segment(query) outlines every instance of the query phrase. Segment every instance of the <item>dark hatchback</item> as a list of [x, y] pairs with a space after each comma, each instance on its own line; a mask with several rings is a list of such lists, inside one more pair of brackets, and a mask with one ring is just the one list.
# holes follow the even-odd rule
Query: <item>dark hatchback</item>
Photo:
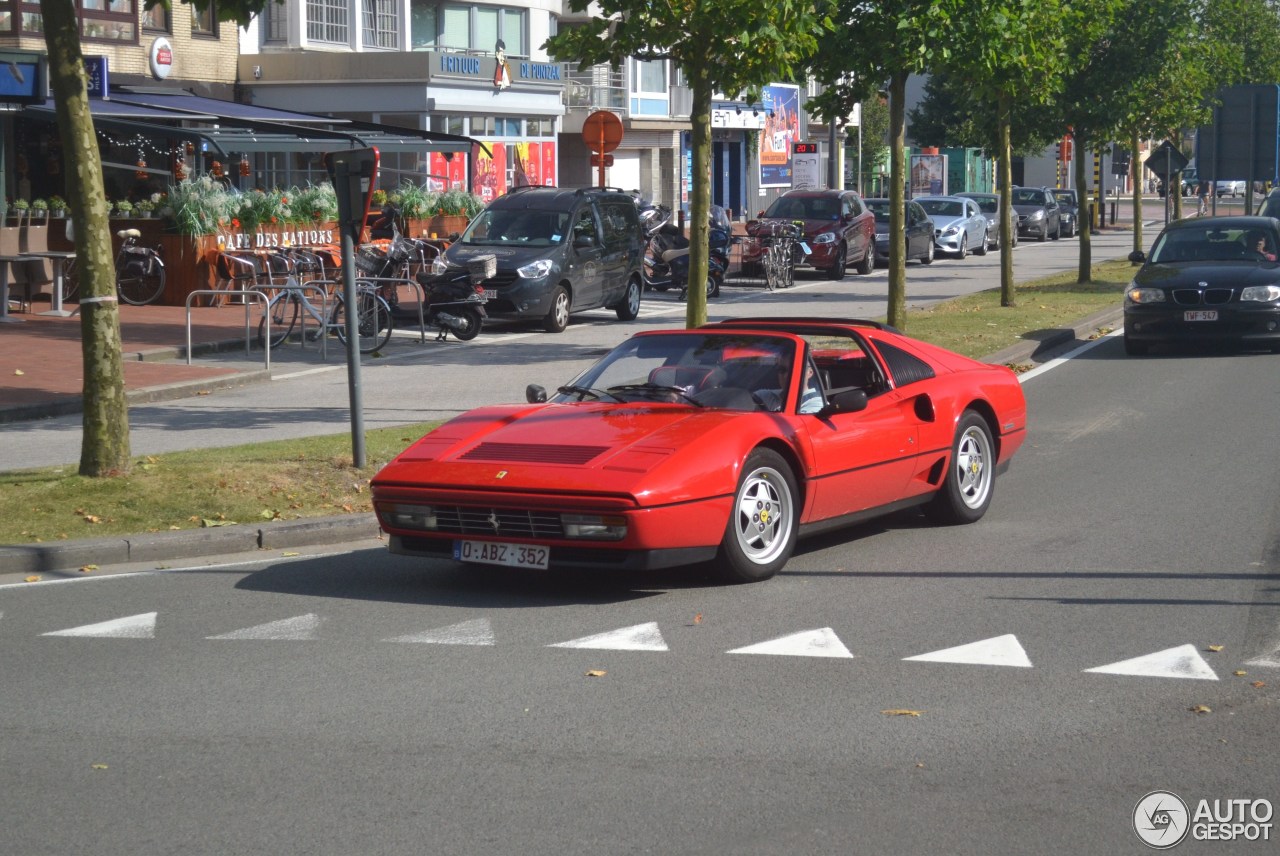
[[[905, 208], [906, 260], [917, 259], [924, 265], [931, 264], [934, 258], [934, 225], [929, 216], [915, 200], [905, 200]], [[889, 240], [890, 200], [886, 198], [870, 198], [865, 200], [866, 206], [875, 214], [875, 260], [878, 265], [887, 265], [889, 261]]]
[[1124, 343], [1127, 354], [1145, 354], [1151, 345], [1219, 341], [1264, 348], [1280, 354], [1280, 264], [1276, 260], [1280, 245], [1280, 222], [1270, 217], [1242, 216], [1182, 219], [1169, 224], [1156, 239], [1149, 258], [1139, 251], [1130, 255], [1131, 260], [1142, 263], [1124, 297]]

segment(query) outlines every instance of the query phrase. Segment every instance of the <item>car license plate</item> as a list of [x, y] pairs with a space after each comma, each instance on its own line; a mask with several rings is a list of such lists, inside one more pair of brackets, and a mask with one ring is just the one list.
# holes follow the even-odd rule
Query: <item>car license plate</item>
[[498, 292], [495, 290], [487, 289], [482, 290], [482, 295], [486, 301], [490, 300], [494, 300], [498, 299]]
[[1184, 314], [1184, 320], [1187, 322], [1210, 321], [1218, 321], [1218, 310], [1187, 310]]
[[454, 560], [465, 562], [491, 564], [511, 567], [541, 569], [548, 569], [549, 549], [543, 546], [497, 542], [460, 540], [454, 542]]

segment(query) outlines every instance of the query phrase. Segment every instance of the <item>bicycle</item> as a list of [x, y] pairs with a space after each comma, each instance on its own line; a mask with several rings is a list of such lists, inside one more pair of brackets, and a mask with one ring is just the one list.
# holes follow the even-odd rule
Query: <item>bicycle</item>
[[769, 233], [760, 237], [765, 247], [762, 263], [765, 275], [766, 285], [769, 291], [789, 287], [793, 284], [795, 267], [799, 261], [807, 252], [807, 248], [800, 239], [803, 232], [802, 223], [789, 223], [771, 222], [769, 226]]
[[[156, 302], [163, 295], [165, 284], [165, 268], [158, 249], [137, 245], [142, 233], [135, 229], [126, 229], [116, 232], [122, 243], [115, 260], [116, 287], [120, 299], [132, 305], [146, 305]], [[74, 300], [79, 290], [79, 282], [75, 259], [70, 259], [64, 271], [64, 300]]]
[[[328, 318], [307, 296], [307, 286], [323, 288], [336, 284], [331, 280], [316, 279], [301, 283], [294, 275], [296, 257], [308, 251], [292, 250], [279, 254], [292, 269], [284, 283], [260, 288], [269, 298], [263, 319], [259, 322], [258, 344], [273, 348], [285, 343], [305, 313], [318, 323], [317, 336], [333, 331], [345, 346], [347, 340], [347, 308], [342, 290], [334, 291], [334, 301]], [[358, 349], [365, 354], [376, 352], [386, 345], [392, 334], [392, 318], [390, 306], [371, 286], [357, 283], [356, 310]], [[271, 326], [269, 342], [266, 330], [269, 317]]]

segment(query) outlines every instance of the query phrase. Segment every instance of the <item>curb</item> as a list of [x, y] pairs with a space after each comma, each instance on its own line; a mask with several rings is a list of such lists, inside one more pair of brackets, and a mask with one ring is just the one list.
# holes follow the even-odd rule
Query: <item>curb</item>
[[1014, 366], [1030, 362], [1039, 363], [1047, 362], [1056, 353], [1097, 338], [1096, 334], [1102, 329], [1113, 329], [1122, 322], [1123, 308], [1118, 306], [1099, 311], [1081, 319], [1069, 328], [1058, 328], [1036, 331], [1024, 335], [1024, 341], [984, 357], [982, 361], [986, 363]]
[[89, 564], [102, 565], [191, 559], [195, 556], [208, 556], [324, 545], [377, 537], [381, 531], [373, 513], [289, 521], [267, 526], [241, 525], [28, 545], [0, 546], [0, 573], [32, 573], [74, 571]]

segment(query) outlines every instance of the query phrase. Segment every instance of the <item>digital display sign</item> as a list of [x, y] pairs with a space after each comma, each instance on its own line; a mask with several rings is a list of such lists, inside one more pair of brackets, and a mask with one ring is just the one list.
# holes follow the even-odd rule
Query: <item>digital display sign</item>
[[818, 144], [811, 142], [798, 142], [793, 144], [793, 154], [818, 154]]

